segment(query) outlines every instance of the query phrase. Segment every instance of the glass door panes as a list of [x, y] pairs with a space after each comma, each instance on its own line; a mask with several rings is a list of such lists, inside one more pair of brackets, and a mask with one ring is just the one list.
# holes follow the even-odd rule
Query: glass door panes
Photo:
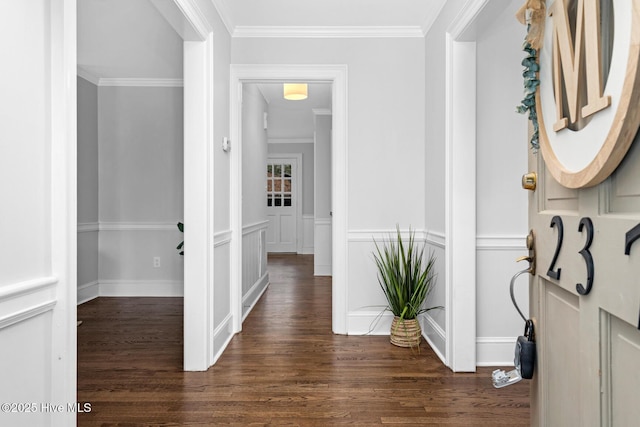
[[271, 163], [267, 165], [267, 207], [292, 207], [292, 190], [293, 186], [292, 179], [292, 165], [287, 163]]

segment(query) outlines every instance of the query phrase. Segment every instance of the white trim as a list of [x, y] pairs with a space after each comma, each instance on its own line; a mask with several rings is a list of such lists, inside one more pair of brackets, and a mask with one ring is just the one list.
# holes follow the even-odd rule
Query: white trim
[[[47, 87], [49, 88], [47, 111], [49, 123], [49, 131], [45, 138], [50, 151], [50, 173], [44, 172], [50, 179], [47, 192], [50, 197], [50, 241], [48, 267], [59, 278], [52, 299], [56, 301], [51, 312], [51, 331], [46, 333], [51, 339], [48, 350], [49, 362], [46, 371], [50, 376], [43, 381], [51, 387], [45, 392], [60, 402], [77, 402], [77, 322], [76, 318], [77, 280], [77, 12], [75, 0], [59, 0], [48, 3], [49, 11], [48, 26], [51, 38], [42, 41], [47, 45], [49, 70]], [[75, 425], [76, 414], [71, 412], [45, 416], [46, 423], [54, 426]], [[49, 304], [43, 303], [41, 309], [46, 310]], [[44, 235], [42, 242], [49, 241]]]
[[100, 222], [98, 225], [100, 231], [174, 231], [178, 232], [177, 223], [171, 222]]
[[302, 219], [302, 228], [303, 238], [302, 249], [298, 252], [301, 254], [314, 254], [315, 252], [314, 239], [315, 241], [315, 223], [314, 225], [315, 218], [313, 214], [303, 214]]
[[331, 116], [332, 114], [331, 109], [327, 108], [314, 108], [313, 107], [312, 112], [314, 116], [322, 115], [326, 115]]
[[477, 366], [489, 366], [493, 367], [500, 366], [514, 366], [514, 351], [517, 337], [479, 337], [476, 339], [477, 355]]
[[419, 26], [235, 26], [232, 36], [235, 38], [345, 38], [424, 38], [423, 29]]
[[223, 230], [225, 231], [216, 232], [214, 235], [214, 247], [218, 247], [224, 245], [226, 245], [230, 243], [232, 238], [232, 231], [230, 230]]
[[184, 294], [183, 290], [184, 286], [182, 281], [168, 280], [99, 280], [99, 297], [182, 297]]
[[184, 87], [183, 78], [100, 78], [99, 81], [98, 86], [103, 87]]
[[187, 226], [184, 231], [184, 239], [189, 251], [184, 260], [184, 369], [191, 371], [204, 371], [213, 364], [216, 352], [214, 336], [214, 244], [214, 148], [214, 124], [212, 119], [214, 115], [214, 45], [213, 34], [209, 33], [204, 41], [183, 41], [184, 99], [184, 222]]
[[514, 251], [527, 250], [526, 245], [526, 236], [477, 236], [476, 241], [476, 247], [478, 251]]
[[50, 310], [57, 304], [56, 300], [60, 285], [58, 278], [51, 276], [46, 276], [38, 278], [11, 284], [0, 287], [0, 329], [28, 319]]
[[184, 18], [184, 22], [188, 23], [191, 28], [197, 35], [193, 38], [184, 33], [180, 34], [183, 40], [200, 41], [205, 41], [209, 35], [213, 31], [213, 27], [199, 7], [197, 0], [173, 0], [173, 2], [179, 9]]
[[485, 7], [491, 0], [468, 0], [458, 14], [454, 19], [447, 29], [447, 34], [448, 32], [454, 41], [475, 41], [476, 34], [472, 31], [467, 38], [466, 30], [473, 30], [475, 27], [475, 22]]
[[475, 371], [476, 366], [476, 187], [467, 183], [476, 181], [476, 79], [468, 77], [476, 75], [476, 41], [461, 40], [467, 29], [472, 29], [486, 0], [466, 2], [461, 11], [448, 28], [446, 36], [446, 77], [445, 90], [446, 96], [445, 153], [445, 286], [446, 332], [445, 363], [454, 371]]
[[77, 70], [76, 72], [78, 77], [82, 78], [87, 81], [97, 86], [99, 85], [100, 78], [87, 70], [81, 66], [77, 65]]
[[350, 311], [348, 314], [348, 334], [351, 335], [380, 335], [378, 336], [390, 335], [391, 326], [393, 318], [393, 314], [381, 306], [379, 310], [366, 310]]
[[77, 297], [77, 305], [80, 305], [94, 299], [100, 297], [100, 292], [99, 283], [98, 280], [83, 284], [78, 286]]
[[441, 349], [446, 349], [446, 333], [440, 326], [431, 316], [428, 312], [424, 316], [420, 316], [422, 331], [423, 336], [429, 344], [432, 349], [444, 364], [446, 364], [446, 357], [441, 351]]
[[425, 241], [430, 245], [437, 247], [441, 249], [446, 249], [446, 239], [445, 234], [441, 232], [431, 231], [425, 231], [426, 236]]
[[[332, 82], [332, 109], [333, 113], [332, 164], [333, 247], [332, 254], [333, 261], [332, 300], [332, 332], [343, 334], [347, 333], [348, 263], [347, 222], [348, 214], [347, 192], [348, 184], [347, 110], [348, 73], [346, 65], [232, 65], [230, 78], [231, 140], [241, 140], [240, 114], [242, 82], [301, 79], [312, 81]], [[231, 271], [232, 303], [232, 312], [236, 315], [241, 313], [241, 299], [242, 287], [241, 274], [242, 246], [240, 241], [242, 220], [241, 213], [241, 148], [231, 151], [231, 226], [233, 231]], [[238, 331], [241, 327], [239, 321], [235, 326]]]
[[[373, 242], [374, 240], [380, 243], [381, 242], [392, 240], [396, 241], [397, 230], [393, 229], [364, 229], [360, 230], [348, 230], [348, 242]], [[414, 233], [415, 242], [426, 242], [426, 231], [413, 229], [410, 231]], [[401, 229], [400, 232], [402, 239], [409, 239], [409, 229]], [[324, 225], [331, 224], [331, 219], [327, 222], [319, 223], [319, 221], [326, 221], [328, 220], [316, 220], [316, 224]]]
[[[246, 306], [247, 310], [243, 312], [242, 320], [244, 321], [249, 314], [253, 309], [264, 293], [267, 289], [269, 285], [269, 275], [267, 271], [263, 276], [259, 278], [243, 297], [243, 308]], [[250, 301], [249, 306], [244, 305], [249, 301]]]
[[23, 310], [6, 315], [0, 318], [0, 330], [12, 325], [32, 318], [46, 312], [53, 310], [56, 304], [56, 300], [54, 299]]
[[269, 221], [267, 220], [263, 220], [265, 221], [260, 221], [247, 225], [243, 226], [243, 230], [242, 234], [243, 236], [257, 232], [261, 230], [269, 228], [268, 227]]
[[99, 223], [97, 222], [91, 222], [89, 223], [78, 223], [77, 226], [77, 233], [92, 232], [98, 232], [99, 230]]
[[233, 320], [231, 312], [223, 320], [213, 331], [213, 340], [214, 351], [212, 364], [215, 364], [226, 348], [230, 342], [234, 335], [233, 330]]
[[290, 137], [286, 138], [268, 138], [267, 142], [269, 143], [267, 144], [291, 144], [300, 143], [304, 144], [309, 143], [313, 144], [314, 143], [314, 139], [313, 138], [305, 137], [295, 138], [297, 137]]
[[59, 280], [53, 276], [47, 276], [7, 285], [0, 286], [0, 303], [40, 291], [43, 289], [53, 287], [58, 284]]

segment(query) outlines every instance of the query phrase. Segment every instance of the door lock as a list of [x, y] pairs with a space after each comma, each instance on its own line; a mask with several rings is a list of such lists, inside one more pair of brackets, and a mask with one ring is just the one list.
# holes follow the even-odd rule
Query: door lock
[[537, 184], [537, 176], [536, 172], [531, 172], [522, 176], [522, 188], [527, 190], [534, 191], [535, 191]]

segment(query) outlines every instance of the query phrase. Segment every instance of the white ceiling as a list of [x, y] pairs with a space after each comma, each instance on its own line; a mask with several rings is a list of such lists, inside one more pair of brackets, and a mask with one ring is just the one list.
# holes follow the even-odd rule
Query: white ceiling
[[[367, 35], [418, 36], [425, 33], [446, 0], [210, 0], [220, 13], [226, 26], [234, 37], [281, 35], [312, 36], [320, 34], [326, 36], [363, 34]], [[182, 78], [182, 40], [161, 15], [149, 0], [78, 0], [78, 65], [84, 72], [99, 78], [158, 78], [169, 79]]]
[[442, 6], [445, 0], [283, 0], [212, 0], [232, 34], [239, 29], [247, 27], [402, 27], [427, 29]]

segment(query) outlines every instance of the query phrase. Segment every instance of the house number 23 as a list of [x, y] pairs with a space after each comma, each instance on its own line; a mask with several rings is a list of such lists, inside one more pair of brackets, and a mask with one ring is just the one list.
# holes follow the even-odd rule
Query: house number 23
[[[576, 285], [577, 292], [581, 295], [585, 295], [589, 294], [593, 286], [594, 270], [594, 263], [592, 255], [589, 250], [593, 241], [594, 228], [591, 219], [587, 217], [582, 217], [579, 223], [578, 232], [586, 231], [586, 240], [584, 246], [579, 252], [585, 261], [587, 272], [587, 281], [586, 288], [581, 282]], [[564, 228], [561, 216], [554, 216], [551, 221], [550, 226], [558, 228], [558, 236], [556, 248], [550, 265], [547, 272], [548, 276], [559, 281], [561, 273], [561, 268], [554, 269], [562, 246], [564, 234]]]
[[[587, 281], [585, 286], [581, 283], [576, 284], [576, 290], [581, 295], [585, 295], [589, 294], [593, 286], [594, 274], [594, 262], [593, 257], [589, 249], [592, 245], [594, 234], [594, 228], [592, 220], [588, 217], [584, 217], [580, 219], [578, 231], [582, 233], [586, 232], [585, 244], [579, 253], [583, 258], [586, 266], [587, 274]], [[556, 248], [550, 265], [547, 272], [547, 276], [554, 279], [559, 280], [561, 275], [561, 268], [556, 268], [556, 263], [563, 243], [564, 233], [563, 219], [559, 216], [553, 216], [549, 227], [558, 229]], [[636, 240], [640, 239], [640, 223], [626, 233], [625, 238], [625, 255], [629, 255], [631, 246]]]

